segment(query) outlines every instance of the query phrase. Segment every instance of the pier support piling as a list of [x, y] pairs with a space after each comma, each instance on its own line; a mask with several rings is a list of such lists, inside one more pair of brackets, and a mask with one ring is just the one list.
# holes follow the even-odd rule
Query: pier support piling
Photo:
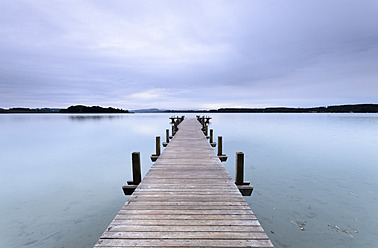
[[168, 145], [170, 137], [169, 134], [169, 129], [166, 129], [166, 140], [167, 141], [163, 142], [163, 147], [166, 147]]
[[239, 185], [243, 184], [244, 178], [244, 153], [242, 152], [236, 152], [236, 169], [235, 184], [238, 185]]
[[214, 147], [216, 146], [216, 142], [213, 142], [214, 134], [212, 133], [214, 133], [213, 129], [210, 129], [210, 144], [213, 148]]
[[244, 181], [244, 153], [242, 152], [236, 152], [236, 168], [235, 173], [236, 171], [235, 179], [235, 183], [243, 196], [249, 196], [251, 195], [253, 190], [253, 186], [250, 186], [250, 182], [248, 181]]
[[222, 151], [222, 136], [218, 136], [218, 154], [217, 154], [220, 160], [223, 162], [227, 161], [227, 157], [228, 159], [227, 155], [223, 154]]
[[151, 155], [151, 161], [154, 162], [157, 160], [160, 155], [161, 151], [160, 146], [160, 136], [156, 136], [156, 153]]
[[131, 195], [134, 191], [141, 181], [141, 167], [140, 152], [133, 152], [132, 155], [132, 164], [133, 180], [131, 181], [127, 181], [127, 184], [129, 184], [122, 187], [122, 188], [125, 195]]

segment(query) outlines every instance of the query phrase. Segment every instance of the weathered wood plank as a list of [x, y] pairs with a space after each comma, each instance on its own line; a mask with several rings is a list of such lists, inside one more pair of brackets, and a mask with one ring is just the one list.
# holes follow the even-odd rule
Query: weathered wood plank
[[[226, 201], [214, 202], [184, 202], [176, 201], [172, 201], [170, 202], [149, 202], [148, 205], [150, 206], [155, 205], [170, 206], [174, 205], [175, 206], [207, 206], [211, 207], [214, 206], [248, 206], [248, 203], [244, 201], [230, 202]], [[128, 206], [133, 206], [137, 205], [140, 206], [144, 206], [147, 204], [143, 202], [131, 202], [129, 201], [122, 207], [125, 208]]]
[[258, 219], [254, 216], [256, 215], [247, 214], [243, 215], [244, 214], [236, 215], [231, 214], [227, 215], [202, 215], [176, 214], [172, 215], [166, 214], [146, 215], [140, 214], [136, 215], [132, 215], [119, 213], [117, 216], [118, 219], [122, 219], [127, 220], [125, 219], [153, 220], [178, 220], [182, 219], [189, 220], [189, 219], [196, 220], [256, 220]]
[[213, 206], [207, 205], [183, 205], [179, 206], [175, 205], [148, 205], [145, 204], [141, 205], [128, 205], [127, 207], [123, 207], [122, 209], [126, 210], [250, 210], [250, 207], [245, 205], [235, 206], [229, 207], [231, 206], [225, 206], [217, 205]]
[[224, 226], [233, 225], [246, 226], [250, 225], [255, 226], [260, 224], [258, 220], [252, 220], [244, 219], [240, 220], [230, 219], [190, 219], [189, 217], [185, 219], [160, 219], [156, 220], [151, 218], [152, 219], [135, 219], [137, 220], [125, 218], [124, 219], [123, 215], [116, 215], [115, 219], [113, 224], [117, 224], [140, 225], [158, 225], [191, 226], [198, 226], [203, 225], [210, 226], [208, 225], [219, 226]]
[[245, 239], [266, 240], [268, 239], [267, 235], [263, 232], [216, 232], [212, 231], [204, 232], [195, 231], [179, 232], [175, 231], [155, 232], [151, 231], [147, 232], [140, 232], [136, 231], [128, 232], [116, 232], [113, 230], [105, 233], [101, 238], [108, 239], [114, 238], [129, 239], [142, 239], [140, 238], [149, 239], [216, 239], [225, 240], [223, 239], [232, 240]]
[[153, 226], [148, 226], [140, 225], [142, 226], [132, 225], [134, 226], [126, 225], [122, 225], [110, 224], [107, 231], [124, 232], [132, 231], [147, 232], [151, 231], [158, 232], [167, 232], [173, 230], [177, 232], [187, 232], [191, 231], [202, 232], [211, 232], [209, 231], [216, 232], [262, 232], [264, 231], [262, 227], [258, 225], [259, 226], [161, 226], [157, 225]]
[[234, 209], [228, 210], [230, 209], [214, 210], [207, 209], [205, 210], [193, 210], [171, 209], [165, 209], [153, 210], [145, 209], [131, 210], [127, 208], [126, 209], [122, 209], [118, 212], [121, 214], [134, 215], [142, 214], [140, 215], [155, 215], [160, 214], [175, 215], [231, 215], [229, 214], [240, 215], [253, 214], [251, 210], [250, 209], [244, 210], [246, 209], [239, 210], [241, 209]]
[[173, 247], [235, 247], [244, 247], [267, 248], [272, 248], [273, 246], [270, 240], [255, 240], [251, 239], [241, 240], [229, 240], [207, 239], [150, 239], [100, 239], [94, 247]]

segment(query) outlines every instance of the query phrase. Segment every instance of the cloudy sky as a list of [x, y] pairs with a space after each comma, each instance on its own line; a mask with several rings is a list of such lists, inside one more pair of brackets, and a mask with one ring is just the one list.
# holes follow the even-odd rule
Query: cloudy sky
[[76, 104], [110, 106], [127, 109], [149, 108], [153, 107], [177, 109], [233, 107], [295, 106], [300, 107], [362, 103], [378, 103], [378, 0], [256, 0], [140, 0], [136, 1], [122, 0], [0, 0], [0, 107], [65, 107]]

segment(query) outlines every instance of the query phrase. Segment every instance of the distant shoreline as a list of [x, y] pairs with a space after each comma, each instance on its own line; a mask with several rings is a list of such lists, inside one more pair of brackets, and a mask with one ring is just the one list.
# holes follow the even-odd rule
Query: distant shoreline
[[126, 110], [109, 107], [105, 108], [98, 106], [90, 106], [79, 105], [71, 106], [66, 109], [52, 108], [14, 108], [4, 109], [0, 108], [0, 114], [15, 113], [61, 113], [84, 114], [107, 113], [107, 114], [118, 113], [130, 114], [135, 113], [378, 113], [378, 104], [355, 104], [353, 105], [338, 105], [323, 107], [301, 108], [276, 107], [262, 108], [225, 108], [206, 110], [171, 110], [155, 109]]

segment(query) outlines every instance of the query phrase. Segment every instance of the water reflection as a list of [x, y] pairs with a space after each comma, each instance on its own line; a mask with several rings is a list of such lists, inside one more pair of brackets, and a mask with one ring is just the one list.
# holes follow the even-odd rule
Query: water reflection
[[125, 117], [124, 115], [69, 115], [68, 118], [72, 121], [86, 121], [90, 120], [91, 121], [108, 120], [114, 120], [121, 119]]

